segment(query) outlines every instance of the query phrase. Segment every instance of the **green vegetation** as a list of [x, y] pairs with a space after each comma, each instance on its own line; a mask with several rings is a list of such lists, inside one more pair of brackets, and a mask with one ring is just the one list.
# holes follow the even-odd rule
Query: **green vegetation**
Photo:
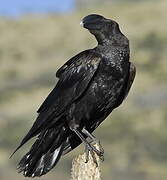
[[[121, 28], [130, 40], [131, 46], [131, 60], [137, 65], [137, 75], [135, 82], [127, 99], [120, 108], [114, 111], [95, 133], [101, 142], [105, 150], [105, 160], [102, 166], [103, 180], [166, 180], [167, 176], [167, 113], [167, 34], [167, 15], [166, 13], [167, 1], [163, 0], [157, 1], [143, 1], [136, 3], [115, 3], [95, 8], [94, 12], [99, 13], [114, 19], [119, 22]], [[71, 57], [82, 50], [96, 46], [96, 42], [90, 34], [79, 26], [80, 19], [84, 16], [92, 12], [92, 10], [86, 9], [81, 9], [80, 12], [64, 15], [32, 16], [27, 16], [17, 20], [1, 18], [0, 23], [0, 128], [0, 179], [23, 179], [23, 176], [17, 174], [15, 168], [15, 164], [24, 152], [28, 149], [27, 145], [18, 152], [13, 159], [9, 160], [10, 154], [31, 126], [36, 116], [35, 111], [43, 101], [53, 87], [56, 82], [55, 73], [60, 66]], [[60, 179], [65, 180], [69, 179], [70, 174], [71, 160], [74, 156], [83, 150], [82, 146], [62, 159], [59, 164], [52, 172], [42, 179]]]

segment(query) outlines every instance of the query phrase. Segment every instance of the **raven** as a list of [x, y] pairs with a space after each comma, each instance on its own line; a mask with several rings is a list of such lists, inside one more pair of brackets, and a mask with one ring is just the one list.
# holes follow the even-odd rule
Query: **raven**
[[82, 143], [85, 145], [88, 153], [96, 153], [99, 157], [103, 156], [103, 151], [96, 148], [91, 142], [96, 140], [92, 133], [112, 111], [120, 105], [127, 95], [135, 77], [136, 68], [129, 60], [129, 41], [121, 32], [118, 23], [112, 20], [96, 14], [91, 14], [83, 18], [81, 24], [84, 28], [88, 29], [90, 33], [94, 35], [98, 43], [98, 44], [95, 48], [86, 50], [73, 57], [69, 60], [57, 71], [56, 76], [59, 80], [54, 89], [50, 93], [38, 110], [38, 116], [32, 127], [22, 141], [14, 153], [29, 140], [34, 136], [38, 136], [28, 153], [22, 158], [18, 165], [19, 172], [23, 172], [24, 177], [29, 177], [42, 176], [52, 169], [58, 162], [61, 156], [69, 152]]

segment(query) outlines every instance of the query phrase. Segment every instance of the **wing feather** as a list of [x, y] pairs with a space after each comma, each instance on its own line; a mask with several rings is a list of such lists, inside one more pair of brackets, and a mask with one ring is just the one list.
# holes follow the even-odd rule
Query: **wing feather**
[[56, 86], [52, 91], [38, 110], [37, 112], [40, 113], [45, 111], [50, 108], [53, 108], [57, 116], [70, 104], [78, 98], [86, 89], [89, 83], [97, 69], [101, 58], [91, 50], [87, 50], [82, 52], [71, 59], [66, 63], [57, 71], [56, 76], [60, 78]]
[[[58, 119], [60, 119], [62, 113], [66, 110], [67, 106], [71, 105], [74, 101], [78, 99], [86, 90], [90, 82], [98, 68], [101, 59], [98, 55], [93, 52], [89, 50], [88, 50], [81, 53], [70, 60], [64, 65], [67, 68], [59, 68], [57, 76], [60, 78], [54, 89], [52, 91], [38, 110], [39, 115], [38, 116], [32, 127], [25, 137], [24, 137], [16, 151], [24, 144], [30, 139], [38, 134], [45, 129], [49, 128], [49, 127], [53, 122], [51, 121], [58, 121]], [[60, 125], [61, 127], [61, 122], [57, 124]]]

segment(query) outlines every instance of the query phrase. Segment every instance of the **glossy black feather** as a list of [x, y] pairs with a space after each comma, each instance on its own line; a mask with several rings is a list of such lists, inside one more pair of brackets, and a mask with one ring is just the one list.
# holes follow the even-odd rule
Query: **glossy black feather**
[[[57, 111], [56, 115], [58, 116], [66, 107], [66, 106], [70, 104], [75, 100], [84, 92], [93, 76], [97, 69], [100, 61], [101, 59], [99, 55], [95, 52], [92, 50], [87, 50], [82, 52], [75, 56], [66, 63], [57, 71], [56, 76], [60, 78], [56, 86], [52, 91], [38, 110], [37, 112], [40, 113], [45, 111], [50, 108], [54, 107], [54, 111]], [[53, 100], [55, 100], [54, 102], [53, 104]], [[69, 95], [70, 92], [70, 97]]]
[[135, 75], [135, 68], [129, 61], [129, 41], [121, 32], [118, 24], [114, 21], [103, 17], [103, 16], [93, 14], [84, 18], [82, 22], [84, 28], [86, 28], [94, 35], [98, 42], [98, 46], [93, 49], [90, 49], [82, 52], [72, 58], [68, 61], [57, 71], [56, 75], [59, 79], [59, 81], [38, 110], [38, 116], [32, 127], [20, 144], [19, 148], [34, 136], [38, 135], [37, 139], [30, 150], [22, 159], [19, 164], [19, 169], [24, 175], [29, 177], [40, 176], [46, 173], [55, 166], [61, 156], [69, 152], [78, 146], [82, 142], [74, 130], [78, 129], [80, 131], [86, 129], [90, 134], [96, 129], [113, 110], [121, 104], [127, 95], [133, 82]]
[[99, 55], [97, 54], [92, 50], [88, 50], [83, 52], [82, 52], [71, 59], [64, 65], [66, 68], [63, 67], [58, 70], [59, 80], [56, 86], [51, 92], [44, 102], [38, 110], [39, 115], [38, 116], [32, 127], [28, 133], [23, 139], [19, 146], [15, 151], [16, 151], [31, 138], [35, 136], [47, 127], [48, 123], [49, 123], [54, 120], [54, 122], [58, 121], [63, 113], [67, 106], [69, 106], [78, 98], [83, 94], [89, 84], [97, 69], [101, 59]]
[[23, 172], [26, 177], [40, 176], [47, 173], [49, 170], [53, 168], [58, 161], [63, 151], [63, 147], [64, 147], [66, 141], [65, 132], [66, 131], [65, 128], [61, 127], [58, 128], [52, 128], [48, 130], [44, 131], [40, 134], [28, 153], [22, 158], [18, 166], [18, 168], [19, 172]]

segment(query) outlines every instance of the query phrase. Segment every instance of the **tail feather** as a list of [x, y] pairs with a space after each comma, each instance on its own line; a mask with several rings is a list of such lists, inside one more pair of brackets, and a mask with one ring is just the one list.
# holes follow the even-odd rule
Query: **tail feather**
[[38, 167], [37, 172], [36, 170], [34, 175], [36, 176], [40, 176], [47, 173], [48, 172], [56, 165], [60, 158], [62, 154], [63, 150], [63, 149], [65, 142], [63, 142], [60, 147], [55, 150], [54, 152], [50, 152], [50, 151], [45, 155], [44, 156]]
[[47, 130], [46, 131], [41, 133], [38, 138], [33, 145], [30, 150], [21, 160], [18, 165], [18, 168], [19, 172], [23, 172], [23, 175], [26, 177], [31, 177], [40, 176], [47, 173], [49, 171], [56, 165], [62, 154], [66, 140], [65, 131], [67, 130], [63, 127], [59, 129], [55, 128], [54, 128]]

